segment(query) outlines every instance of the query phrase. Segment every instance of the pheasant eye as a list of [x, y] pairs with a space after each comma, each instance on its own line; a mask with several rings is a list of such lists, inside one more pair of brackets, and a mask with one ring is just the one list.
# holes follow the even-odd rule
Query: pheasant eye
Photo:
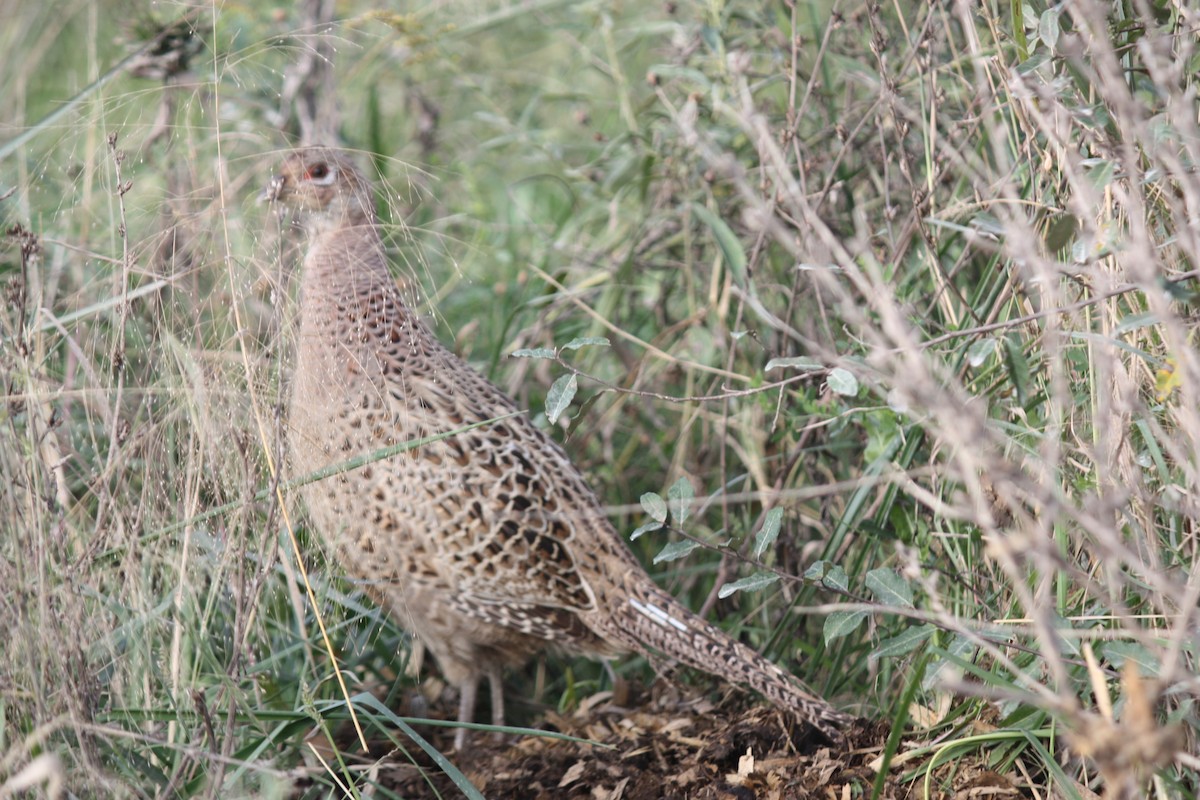
[[334, 171], [330, 166], [325, 163], [316, 163], [309, 167], [306, 172], [306, 179], [316, 184], [325, 185], [331, 183], [334, 175]]

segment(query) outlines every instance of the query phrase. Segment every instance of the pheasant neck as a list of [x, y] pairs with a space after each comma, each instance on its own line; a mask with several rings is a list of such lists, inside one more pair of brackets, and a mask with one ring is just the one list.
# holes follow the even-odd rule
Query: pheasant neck
[[329, 298], [344, 299], [379, 286], [391, 286], [393, 282], [387, 267], [386, 257], [378, 227], [375, 223], [340, 227], [318, 234], [312, 238], [310, 250], [305, 260], [302, 287], [317, 290], [304, 293], [310, 298], [319, 295]]

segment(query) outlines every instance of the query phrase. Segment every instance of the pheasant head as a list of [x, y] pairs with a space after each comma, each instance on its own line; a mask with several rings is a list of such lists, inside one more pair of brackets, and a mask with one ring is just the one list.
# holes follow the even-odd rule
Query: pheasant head
[[270, 203], [278, 202], [296, 212], [310, 233], [316, 234], [333, 229], [372, 224], [375, 220], [371, 187], [352, 162], [338, 150], [324, 147], [309, 147], [294, 152], [283, 161], [261, 197]]

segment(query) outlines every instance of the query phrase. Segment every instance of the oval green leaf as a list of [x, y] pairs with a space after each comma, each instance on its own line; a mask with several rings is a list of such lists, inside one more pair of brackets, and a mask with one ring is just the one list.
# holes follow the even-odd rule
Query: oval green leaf
[[831, 613], [826, 617], [823, 628], [824, 641], [827, 645], [835, 640], [851, 633], [860, 626], [867, 617], [867, 613], [862, 611], [836, 611]]
[[668, 490], [671, 515], [677, 527], [682, 527], [690, 512], [690, 505], [694, 495], [694, 490], [687, 477], [680, 477]]
[[827, 378], [827, 384], [830, 390], [839, 395], [852, 397], [858, 394], [859, 388], [859, 384], [855, 376], [847, 370], [839, 367], [831, 370]]
[[666, 503], [661, 496], [653, 492], [647, 492], [641, 495], [640, 501], [643, 508], [648, 515], [660, 523], [665, 522], [667, 517], [667, 507]]
[[677, 560], [685, 557], [700, 546], [699, 543], [689, 540], [683, 540], [670, 543], [666, 546], [654, 557], [653, 562], [655, 564]]
[[791, 368], [798, 369], [802, 371], [811, 371], [824, 369], [824, 365], [820, 362], [809, 357], [803, 356], [794, 357], [772, 358], [766, 364], [765, 371], [770, 371], [777, 368]]
[[550, 348], [523, 348], [510, 353], [510, 357], [517, 358], [553, 358], [557, 355], [555, 350]]
[[865, 579], [865, 585], [875, 596], [884, 606], [913, 608], [913, 596], [911, 586], [892, 569], [880, 568], [868, 572]]
[[547, 395], [546, 402], [546, 417], [551, 423], [555, 423], [559, 417], [569, 406], [577, 391], [577, 378], [573, 373], [559, 378], [552, 385]]
[[562, 350], [577, 350], [585, 346], [610, 346], [610, 341], [604, 337], [580, 337], [572, 340], [561, 347]]
[[780, 530], [783, 513], [783, 508], [776, 507], [767, 512], [761, 527], [756, 535], [752, 556], [758, 560], [773, 544], [777, 538]]
[[780, 580], [777, 574], [766, 572], [759, 572], [733, 582], [727, 583], [721, 586], [718, 592], [719, 598], [726, 598], [740, 591], [757, 591]]

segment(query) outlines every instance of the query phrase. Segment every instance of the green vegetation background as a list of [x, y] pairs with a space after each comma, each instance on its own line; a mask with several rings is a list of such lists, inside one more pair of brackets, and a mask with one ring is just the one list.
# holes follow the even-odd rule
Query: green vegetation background
[[[304, 118], [294, 101], [311, 89], [336, 137], [376, 173], [398, 274], [442, 337], [552, 429], [588, 474], [653, 574], [676, 595], [786, 666], [839, 706], [894, 726], [884, 757], [937, 738], [941, 762], [970, 755], [1040, 791], [1074, 798], [1121, 784], [1163, 797], [1195, 795], [1197, 572], [1198, 367], [1192, 345], [1197, 210], [1196, 13], [1175, 2], [774, 2], [338, 4], [331, 26], [309, 25], [300, 10], [254, 4], [8, 3], [0, 5], [0, 209], [7, 238], [0, 254], [0, 378], [0, 787], [41, 775], [85, 796], [283, 796], [309, 732], [343, 713], [313, 613], [327, 622], [353, 693], [393, 686], [409, 646], [403, 633], [328, 569], [293, 497], [273, 494], [294, 312], [294, 243], [255, 197]], [[514, 678], [532, 722], [540, 706], [568, 706], [606, 684], [598, 665], [553, 660], [543, 692], [529, 692], [537, 666]], [[288, 534], [297, 528], [320, 608], [305, 601]], [[296, 86], [297, 65], [317, 59], [331, 70], [313, 83]], [[649, 679], [645, 663], [628, 660], [621, 672]]]

